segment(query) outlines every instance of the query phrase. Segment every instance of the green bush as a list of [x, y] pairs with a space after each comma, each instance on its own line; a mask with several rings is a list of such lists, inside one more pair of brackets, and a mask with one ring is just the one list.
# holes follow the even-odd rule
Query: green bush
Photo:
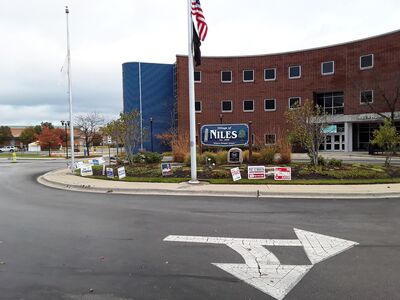
[[147, 163], [149, 164], [154, 163], [159, 163], [161, 162], [163, 157], [161, 154], [154, 152], [142, 152], [144, 153], [140, 153], [133, 155], [133, 162], [136, 163]]
[[229, 178], [230, 176], [230, 172], [227, 170], [218, 169], [216, 170], [212, 170], [211, 173], [212, 178]]
[[222, 165], [227, 163], [227, 153], [229, 152], [225, 151], [218, 151], [216, 154], [216, 164], [218, 165]]
[[[186, 153], [183, 161], [186, 166], [191, 166], [191, 155], [190, 153]], [[197, 160], [197, 165], [198, 165], [205, 164], [201, 162], [201, 157], [198, 153], [196, 156]]]
[[333, 158], [329, 160], [328, 165], [328, 166], [333, 167], [341, 167], [342, 165], [342, 160]]
[[[259, 152], [257, 152], [253, 151], [252, 154], [252, 163], [258, 163], [259, 160], [261, 156]], [[243, 161], [244, 163], [248, 163], [249, 161], [249, 150], [245, 150], [244, 152], [243, 150]]]
[[209, 165], [217, 162], [217, 157], [219, 156], [215, 153], [211, 152], [204, 152], [200, 155], [200, 159], [199, 164], [204, 165]]
[[275, 160], [275, 156], [277, 153], [277, 149], [274, 147], [264, 147], [259, 154], [260, 155], [257, 160], [258, 163], [263, 164], [273, 164]]
[[318, 156], [318, 165], [321, 166], [326, 166], [327, 163], [325, 158], [321, 156]]

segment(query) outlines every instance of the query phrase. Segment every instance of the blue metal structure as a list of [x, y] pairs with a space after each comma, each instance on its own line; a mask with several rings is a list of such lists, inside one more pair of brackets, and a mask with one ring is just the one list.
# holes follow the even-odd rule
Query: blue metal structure
[[[143, 147], [145, 151], [151, 151], [151, 140], [153, 140], [153, 148], [154, 152], [158, 152], [171, 151], [168, 146], [161, 144], [156, 135], [168, 132], [176, 120], [174, 107], [175, 103], [175, 64], [163, 64], [135, 62], [123, 63], [123, 108], [124, 112], [129, 112], [136, 109], [140, 111], [140, 104], [142, 108], [142, 120], [143, 128], [147, 133], [144, 138]], [[150, 135], [151, 129], [151, 118], [152, 120], [152, 128], [153, 136]]]

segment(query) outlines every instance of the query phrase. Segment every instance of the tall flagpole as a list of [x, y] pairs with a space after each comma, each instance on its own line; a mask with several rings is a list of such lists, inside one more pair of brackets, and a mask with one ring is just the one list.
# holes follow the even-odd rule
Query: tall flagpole
[[197, 176], [196, 138], [196, 132], [195, 109], [195, 99], [194, 76], [193, 51], [192, 44], [193, 27], [192, 22], [192, 0], [188, 0], [188, 63], [189, 95], [189, 101], [190, 123], [190, 143], [191, 165], [191, 179], [188, 183], [198, 183]]
[[74, 128], [73, 121], [72, 100], [72, 92], [71, 71], [71, 60], [70, 47], [69, 26], [69, 9], [67, 5], [65, 8], [66, 17], [67, 31], [67, 51], [68, 67], [67, 71], [68, 77], [68, 84], [69, 106], [70, 128], [70, 132], [71, 154], [71, 171], [74, 172], [75, 166], [75, 162], [74, 141]]

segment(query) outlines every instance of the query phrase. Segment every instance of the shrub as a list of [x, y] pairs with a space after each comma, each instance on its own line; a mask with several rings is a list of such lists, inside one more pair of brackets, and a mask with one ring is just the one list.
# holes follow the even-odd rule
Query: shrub
[[143, 153], [145, 157], [144, 156], [145, 163], [160, 163], [162, 160], [163, 156], [160, 154], [156, 152], [147, 152]]
[[288, 140], [283, 138], [281, 138], [278, 141], [279, 154], [280, 153], [278, 160], [277, 158], [277, 163], [280, 164], [290, 164], [291, 162], [292, 146]]
[[227, 170], [218, 169], [216, 170], [212, 170], [211, 173], [211, 177], [214, 178], [229, 178], [230, 176], [230, 172]]
[[329, 160], [328, 165], [328, 166], [333, 167], [341, 167], [342, 165], [342, 160], [333, 158]]
[[249, 150], [244, 150], [242, 154], [243, 154], [243, 162], [247, 163], [248, 162], [249, 154]]
[[324, 157], [320, 156], [318, 156], [318, 165], [321, 166], [326, 166], [326, 159]]
[[[190, 153], [186, 153], [184, 157], [183, 163], [184, 162], [186, 166], [191, 166], [191, 155]], [[198, 153], [196, 156], [197, 160], [197, 165], [201, 164], [201, 157]]]
[[218, 151], [216, 154], [216, 164], [218, 165], [222, 165], [227, 163], [227, 153], [229, 152], [225, 151]]
[[185, 133], [181, 134], [177, 134], [172, 137], [171, 144], [174, 161], [179, 162], [184, 162], [186, 154], [190, 153], [189, 144], [189, 139], [188, 134]]
[[[252, 163], [258, 163], [259, 160], [261, 156], [259, 152], [257, 152], [253, 151], [252, 154]], [[249, 163], [249, 150], [245, 150], [244, 152], [243, 150], [243, 162], [248, 163]]]
[[203, 152], [200, 156], [199, 164], [204, 165], [208, 165], [214, 163], [216, 163], [217, 159], [217, 154], [212, 152]]
[[274, 147], [266, 147], [262, 149], [257, 160], [255, 159], [253, 160], [261, 164], [273, 164], [274, 162], [275, 156], [277, 152], [277, 149]]

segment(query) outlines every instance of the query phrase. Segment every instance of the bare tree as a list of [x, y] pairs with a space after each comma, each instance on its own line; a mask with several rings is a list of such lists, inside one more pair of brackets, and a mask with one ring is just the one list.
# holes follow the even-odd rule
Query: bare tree
[[369, 107], [371, 111], [381, 116], [384, 120], [388, 119], [393, 125], [396, 117], [395, 112], [399, 109], [400, 97], [400, 64], [398, 67], [399, 71], [389, 74], [372, 74], [373, 82], [372, 86], [364, 86], [364, 84], [354, 84], [361, 90], [368, 90], [372, 88], [374, 89], [374, 97], [377, 96], [382, 99], [383, 102], [389, 115], [384, 113], [377, 106], [381, 103], [377, 101], [370, 101], [365, 93], [361, 95], [361, 101]]
[[96, 135], [99, 131], [100, 127], [104, 124], [104, 120], [103, 116], [96, 112], [91, 112], [93, 113], [88, 113], [84, 115], [78, 115], [75, 120], [76, 124], [76, 128], [77, 126], [82, 133], [82, 134], [85, 140], [85, 145], [88, 157], [89, 155], [90, 157], [90, 146], [91, 146]]
[[128, 113], [121, 113], [118, 122], [120, 128], [119, 130], [122, 135], [125, 148], [126, 155], [128, 160], [130, 164], [133, 164], [133, 157], [135, 149], [137, 148], [141, 141], [141, 137], [140, 118], [140, 114], [138, 110], [134, 110]]
[[304, 104], [293, 109], [289, 110], [285, 113], [285, 117], [290, 126], [289, 136], [291, 143], [296, 142], [306, 149], [313, 165], [318, 165], [319, 146], [323, 143], [325, 136], [324, 129], [327, 125], [327, 116], [324, 114], [319, 106], [314, 106], [312, 102], [307, 99]]

